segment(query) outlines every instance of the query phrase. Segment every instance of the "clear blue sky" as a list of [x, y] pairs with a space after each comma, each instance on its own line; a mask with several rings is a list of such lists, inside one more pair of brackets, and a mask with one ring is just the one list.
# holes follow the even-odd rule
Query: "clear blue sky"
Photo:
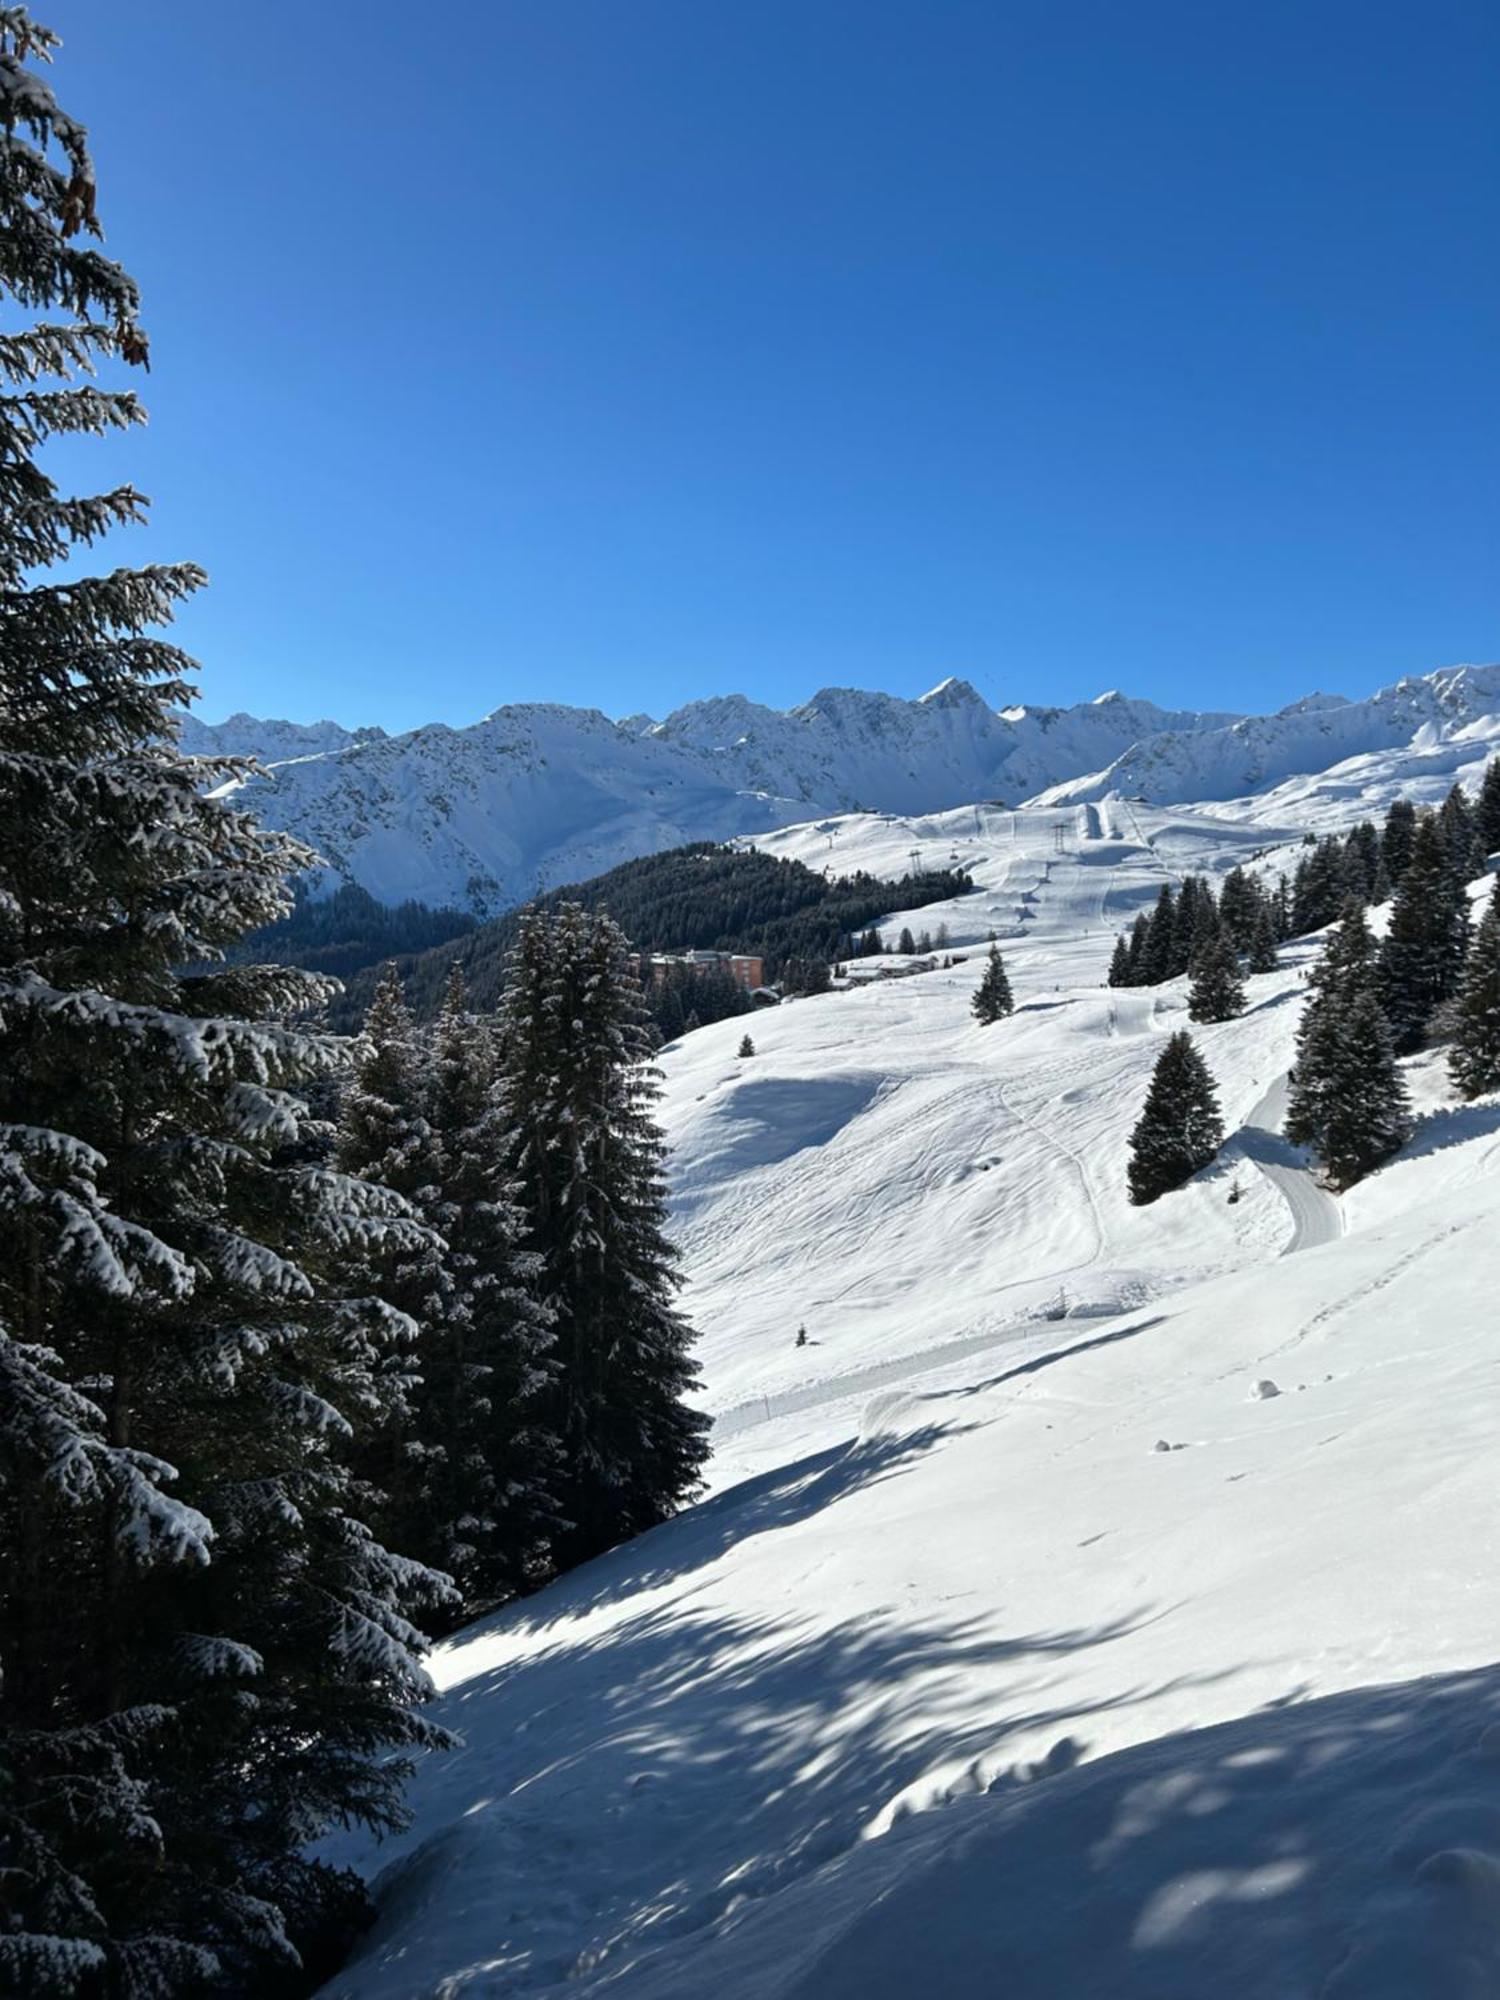
[[958, 672], [994, 701], [1073, 701], [1114, 685], [1173, 704], [1269, 707], [1316, 686], [1357, 694], [1409, 670], [1500, 655], [1500, 11], [1491, 0], [899, 0], [459, 0], [430, 11], [386, 0], [232, 6], [188, 0], [38, 0], [66, 41], [52, 81], [94, 136], [110, 250], [141, 279], [153, 349], [150, 431], [83, 461], [136, 479], [156, 500], [152, 530], [114, 539], [114, 560], [193, 556], [214, 579], [181, 628], [203, 663], [204, 715], [236, 709], [388, 725], [470, 720], [505, 700], [558, 699], [629, 713], [733, 688], [786, 705], [831, 682], [911, 693]]

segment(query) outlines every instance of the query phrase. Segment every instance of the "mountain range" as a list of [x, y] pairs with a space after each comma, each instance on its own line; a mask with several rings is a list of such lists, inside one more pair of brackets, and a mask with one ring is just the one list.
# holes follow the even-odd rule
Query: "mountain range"
[[398, 734], [236, 715], [217, 725], [183, 717], [181, 743], [191, 753], [257, 756], [262, 770], [232, 784], [267, 822], [297, 832], [323, 857], [317, 887], [352, 881], [387, 903], [410, 897], [492, 915], [541, 888], [597, 874], [627, 859], [689, 841], [755, 835], [828, 814], [859, 810], [919, 815], [986, 798], [1075, 805], [1117, 795], [1163, 804], [1244, 800], [1370, 754], [1404, 751], [1462, 766], [1468, 734], [1481, 758], [1500, 708], [1500, 666], [1458, 666], [1404, 679], [1364, 700], [1313, 694], [1269, 716], [1169, 710], [1113, 692], [1071, 707], [990, 707], [968, 682], [949, 678], [918, 699], [833, 687], [784, 712], [733, 694], [689, 703], [661, 720], [546, 704], [506, 705], [464, 729], [435, 724]]

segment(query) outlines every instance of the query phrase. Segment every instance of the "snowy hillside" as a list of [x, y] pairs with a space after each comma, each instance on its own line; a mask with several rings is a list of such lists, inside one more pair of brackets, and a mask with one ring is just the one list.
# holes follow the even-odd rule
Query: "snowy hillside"
[[1500, 1982], [1500, 1670], [1495, 1665], [1493, 1439], [1500, 1414], [1495, 1318], [1500, 1101], [1455, 1108], [1431, 1057], [1407, 1065], [1424, 1122], [1399, 1160], [1336, 1202], [1275, 1133], [1309, 943], [1251, 984], [1243, 1018], [1196, 1032], [1236, 1136], [1195, 1184], [1141, 1211], [1123, 1200], [1125, 1141], [1164, 1031], [1184, 1022], [1181, 985], [1112, 994], [1099, 984], [1114, 931], [1173, 874], [1228, 865], [1274, 835], [1264, 825], [1110, 802], [1064, 811], [984, 808], [894, 820], [871, 814], [786, 828], [766, 844], [849, 866], [960, 856], [979, 891], [919, 918], [949, 924], [954, 949], [999, 930], [1019, 1010], [991, 1029], [969, 1017], [980, 954], [953, 968], [789, 1004], [754, 1021], [755, 1056], [736, 1057], [741, 1021], [703, 1029], [666, 1053], [676, 1215], [716, 1429], [713, 1498], [438, 1651], [439, 1714], [468, 1740], [418, 1773], [413, 1830], [378, 1851], [351, 1839], [338, 1852], [383, 1874], [379, 1923], [329, 1991], [343, 1996], [637, 1994], [641, 2000], [905, 2000], [927, 1992], [1138, 2000], [1461, 2000]]
[[[832, 688], [783, 713], [734, 695], [691, 703], [659, 722], [539, 703], [501, 708], [471, 728], [428, 727], [400, 735], [234, 717], [220, 725], [184, 722], [185, 747], [259, 754], [270, 768], [249, 793], [263, 817], [306, 838], [326, 859], [325, 885], [352, 880], [389, 903], [410, 896], [493, 914], [532, 893], [689, 840], [761, 833], [817, 815], [861, 810], [923, 814], [977, 799], [1078, 803], [1121, 794], [1168, 804], [1237, 799], [1369, 754], [1440, 761], [1464, 732], [1496, 727], [1500, 712], [1500, 668], [1457, 668], [1402, 682], [1361, 703], [1314, 695], [1270, 718], [1170, 712], [1111, 693], [1070, 708], [989, 707], [968, 683], [949, 678], [918, 700]], [[1290, 797], [1267, 799], [1262, 821], [1301, 820]], [[1321, 790], [1322, 811], [1359, 788]]]
[[1042, 803], [1076, 803], [1117, 793], [1157, 802], [1228, 801], [1265, 791], [1292, 777], [1320, 774], [1350, 758], [1437, 748], [1484, 717], [1492, 721], [1500, 710], [1500, 665], [1457, 667], [1400, 681], [1362, 702], [1314, 696], [1269, 717], [1245, 717], [1219, 729], [1186, 733], [1169, 730], [1137, 745], [1093, 776], [1051, 788]]

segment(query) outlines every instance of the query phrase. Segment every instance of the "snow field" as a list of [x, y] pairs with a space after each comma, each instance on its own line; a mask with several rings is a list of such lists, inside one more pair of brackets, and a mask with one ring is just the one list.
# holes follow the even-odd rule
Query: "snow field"
[[[1500, 1103], [1454, 1108], [1437, 1060], [1407, 1065], [1423, 1124], [1400, 1159], [1333, 1204], [1275, 1133], [1309, 945], [1250, 987], [1242, 1020], [1193, 1030], [1216, 1078], [1231, 1142], [1193, 1185], [1141, 1211], [1124, 1199], [1125, 1148], [1163, 1032], [1185, 1023], [1182, 985], [1113, 995], [1100, 984], [1115, 931], [1173, 870], [1226, 866], [1265, 831], [1104, 801], [1085, 811], [840, 822], [838, 867], [968, 839], [978, 894], [905, 919], [971, 945], [1028, 891], [1035, 916], [1003, 941], [1018, 1013], [984, 1030], [968, 1014], [984, 946], [959, 967], [787, 1005], [755, 1019], [756, 1057], [736, 1059], [741, 1021], [693, 1034], [665, 1055], [676, 1223], [720, 1443], [707, 1502], [437, 1649], [438, 1719], [466, 1734], [462, 1752], [425, 1761], [413, 1788], [414, 1829], [377, 1852], [351, 1838], [336, 1855], [385, 1872], [379, 1923], [329, 1992], [375, 2000], [428, 1994], [674, 2000], [904, 2000], [928, 1992], [1139, 2000], [1465, 2000], [1500, 1989], [1500, 1673], [1495, 1662], [1497, 1323]], [[814, 826], [771, 837], [786, 852], [831, 837]]]

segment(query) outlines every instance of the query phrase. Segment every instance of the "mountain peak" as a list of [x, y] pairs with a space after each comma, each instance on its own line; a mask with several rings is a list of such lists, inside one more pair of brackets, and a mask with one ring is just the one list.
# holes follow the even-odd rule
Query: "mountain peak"
[[990, 713], [988, 705], [969, 681], [949, 675], [917, 699], [922, 706], [953, 709], [968, 707], [976, 707]]

